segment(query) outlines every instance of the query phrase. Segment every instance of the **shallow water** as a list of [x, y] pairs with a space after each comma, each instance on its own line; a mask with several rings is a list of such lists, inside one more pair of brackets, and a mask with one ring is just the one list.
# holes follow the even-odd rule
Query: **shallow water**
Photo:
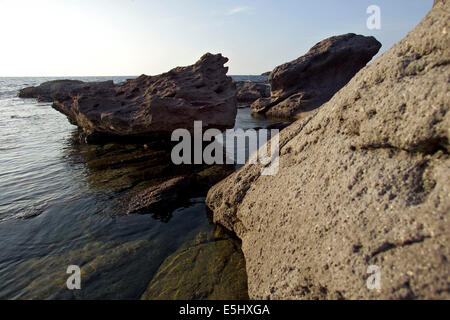
[[[170, 164], [164, 151], [145, 148], [141, 145], [118, 145], [90, 146], [77, 143], [77, 128], [71, 125], [63, 115], [52, 109], [49, 103], [37, 103], [33, 100], [16, 98], [17, 92], [21, 88], [42, 83], [56, 78], [0, 78], [0, 298], [14, 299], [27, 298], [139, 299], [143, 294], [150, 298], [213, 299], [246, 298], [245, 264], [238, 241], [210, 222], [206, 210], [203, 195], [191, 198], [174, 210], [160, 214], [143, 214], [123, 215], [120, 204], [127, 194], [184, 173], [185, 168], [176, 168]], [[161, 284], [196, 288], [185, 283], [166, 279], [157, 272], [166, 261], [181, 261], [175, 268], [174, 274], [189, 274], [195, 284], [194, 263], [179, 250], [198, 247], [198, 240], [217, 261], [225, 263], [223, 269], [208, 267], [206, 285], [201, 292], [187, 291], [182, 295], [162, 296], [155, 291]], [[66, 270], [69, 265], [79, 265], [82, 271], [82, 289], [73, 291], [66, 289]], [[266, 126], [271, 122], [251, 118], [249, 109], [241, 109], [235, 126], [243, 129]], [[100, 78], [76, 78], [85, 81], [102, 81], [112, 79], [117, 83], [131, 77]], [[224, 282], [216, 274], [225, 271], [231, 276], [233, 283]], [[194, 168], [199, 172], [205, 168]]]

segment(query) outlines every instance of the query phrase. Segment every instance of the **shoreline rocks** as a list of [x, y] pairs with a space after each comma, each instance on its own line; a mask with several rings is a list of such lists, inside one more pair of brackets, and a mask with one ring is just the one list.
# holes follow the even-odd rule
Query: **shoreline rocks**
[[83, 129], [84, 133], [83, 140], [101, 140], [105, 137], [152, 138], [169, 136], [175, 129], [182, 128], [193, 132], [194, 121], [203, 121], [203, 129], [214, 128], [222, 130], [233, 128], [237, 111], [236, 88], [231, 78], [226, 75], [228, 68], [223, 65], [229, 60], [220, 54], [215, 55], [208, 53], [193, 65], [185, 67], [177, 67], [166, 73], [155, 76], [142, 75], [137, 78], [115, 85], [111, 82], [105, 83], [54, 82], [35, 88], [26, 88], [21, 91], [21, 97], [30, 96], [42, 97], [53, 101], [53, 108], [66, 115], [71, 123]]
[[265, 98], [270, 97], [270, 87], [268, 84], [255, 82], [245, 81], [237, 81], [236, 84], [237, 92], [236, 94], [237, 98], [237, 102], [241, 105], [250, 104], [254, 102], [260, 98]]
[[188, 177], [177, 177], [166, 181], [158, 185], [151, 187], [139, 192], [130, 198], [125, 214], [127, 215], [139, 212], [143, 210], [152, 211], [159, 211], [168, 208], [177, 207], [177, 203], [184, 198], [188, 199], [187, 193], [187, 189], [191, 186], [192, 182]]
[[137, 213], [151, 213], [155, 216], [170, 216], [170, 213], [176, 209], [185, 205], [189, 199], [196, 197], [205, 196], [210, 187], [222, 180], [235, 171], [233, 165], [215, 165], [207, 167], [203, 170], [196, 172], [190, 172], [186, 169], [185, 175], [171, 178], [161, 183], [150, 186], [127, 196], [122, 200], [125, 204], [123, 211], [127, 215]]
[[[391, 49], [361, 71], [313, 115], [295, 122], [280, 133], [280, 170], [274, 177], [260, 175], [261, 165], [247, 165], [212, 188], [208, 193], [207, 204], [214, 214], [214, 221], [235, 232], [242, 241], [248, 277], [250, 299], [449, 299], [450, 259], [450, 161], [449, 66], [450, 56], [448, 31], [450, 27], [450, 7], [447, 0], [436, 1], [433, 8], [417, 27]], [[366, 284], [371, 275], [368, 266], [378, 266], [381, 277], [381, 288], [371, 291]]]
[[276, 67], [271, 73], [269, 79], [272, 95], [268, 98], [262, 98], [253, 103], [252, 107], [256, 113], [261, 113], [271, 117], [295, 118], [299, 113], [312, 110], [319, 107], [326, 102], [338, 91], [347, 84], [350, 79], [376, 55], [382, 45], [373, 37], [367, 37], [350, 33], [325, 39], [309, 50], [307, 54], [295, 60]]
[[20, 90], [18, 96], [18, 97], [23, 98], [35, 98], [39, 102], [53, 102], [56, 94], [66, 93], [67, 94], [72, 91], [77, 89], [81, 89], [88, 86], [95, 86], [107, 88], [112, 88], [114, 85], [113, 81], [98, 82], [94, 82], [88, 83], [82, 81], [76, 80], [66, 80], [57, 80], [45, 82], [40, 85], [36, 87], [28, 87]]

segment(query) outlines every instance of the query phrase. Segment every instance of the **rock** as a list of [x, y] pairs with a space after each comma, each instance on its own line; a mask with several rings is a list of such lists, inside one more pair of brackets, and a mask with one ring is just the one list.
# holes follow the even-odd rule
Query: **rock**
[[379, 50], [382, 46], [375, 38], [352, 34], [346, 34], [339, 36], [331, 37], [320, 42], [310, 49], [307, 54], [295, 60], [277, 67], [271, 73], [269, 79], [271, 90], [271, 98], [263, 98], [256, 101], [252, 106], [255, 112], [275, 117], [295, 118], [299, 113], [317, 108], [326, 102], [338, 91], [347, 84], [350, 79], [362, 68], [366, 65]]
[[175, 129], [182, 128], [187, 129], [193, 132], [194, 121], [203, 121], [203, 129], [214, 128], [222, 130], [233, 128], [237, 111], [236, 104], [236, 91], [235, 86], [231, 78], [226, 76], [228, 68], [223, 65], [229, 60], [219, 54], [215, 55], [207, 53], [193, 65], [186, 67], [178, 67], [166, 73], [155, 76], [142, 75], [136, 79], [127, 81], [116, 85], [106, 87], [88, 83], [69, 91], [61, 90], [52, 95], [54, 108], [67, 116], [71, 123], [83, 129], [84, 133], [84, 140], [89, 141], [92, 135], [98, 141], [104, 136], [110, 136], [134, 138], [141, 137], [169, 136]]
[[82, 81], [74, 80], [57, 80], [53, 81], [45, 82], [40, 85], [36, 87], [31, 87], [25, 88], [20, 90], [18, 96], [22, 98], [34, 98], [41, 102], [53, 102], [55, 94], [60, 93], [67, 93], [73, 90], [82, 88], [88, 86], [94, 85], [99, 87], [112, 88], [114, 84], [113, 85], [113, 81], [98, 82], [86, 83]]
[[189, 197], [189, 189], [193, 183], [188, 177], [177, 177], [164, 182], [158, 185], [150, 187], [139, 192], [130, 198], [126, 211], [126, 214], [130, 214], [144, 211], [159, 211], [167, 209], [170, 210], [179, 207], [178, 203], [183, 200], [187, 200]]
[[245, 81], [236, 82], [237, 93], [236, 94], [238, 103], [243, 104], [250, 104], [260, 98], [265, 98], [270, 96], [270, 86], [264, 83], [251, 82]]
[[[449, 299], [450, 271], [450, 160], [449, 155], [450, 117], [449, 113], [450, 37], [450, 7], [447, 1], [438, 1], [422, 22], [401, 41], [361, 71], [327, 103], [306, 119], [298, 120], [280, 133], [280, 170], [273, 176], [260, 176], [261, 165], [247, 165], [212, 188], [208, 194], [207, 203], [214, 213], [214, 221], [232, 230], [241, 238], [248, 276], [249, 297], [255, 299]], [[367, 271], [372, 264], [380, 268], [380, 290], [369, 290], [367, 283], [370, 275]]]
[[[149, 246], [149, 240], [135, 240], [121, 243], [111, 241], [94, 241], [80, 246], [80, 248], [67, 250], [57, 254], [52, 254], [45, 257], [35, 257], [28, 260], [21, 261], [15, 266], [14, 271], [17, 276], [16, 291], [9, 293], [10, 299], [37, 300], [64, 300], [81, 299], [85, 300], [102, 299], [128, 299], [135, 296], [136, 284], [130, 285], [130, 281], [117, 271], [119, 265], [128, 265], [132, 274], [140, 272], [139, 263], [148, 263], [149, 259], [142, 261], [142, 256], [152, 249], [157, 252], [158, 248]], [[81, 267], [82, 290], [68, 290], [66, 283], [69, 276], [66, 272], [67, 267], [74, 264]], [[153, 273], [157, 270], [157, 259], [164, 259], [165, 252], [152, 257], [155, 261], [154, 265], [146, 267], [151, 268]], [[145, 289], [145, 283], [142, 288]]]
[[[178, 174], [175, 170], [176, 166], [171, 164], [170, 157], [170, 153], [164, 150], [159, 150], [145, 149], [141, 146], [126, 145], [118, 144], [108, 144], [109, 150], [103, 150], [102, 146], [96, 145], [86, 145], [76, 144], [75, 148], [84, 150], [80, 154], [87, 169], [87, 181], [91, 189], [101, 192], [105, 190], [111, 190], [118, 193], [125, 192], [135, 194], [135, 191], [140, 191], [163, 182]], [[117, 213], [121, 215], [127, 211], [122, 208]], [[85, 150], [89, 147], [90, 150]]]
[[196, 238], [187, 245], [183, 246], [163, 262], [141, 299], [146, 300], [188, 300], [211, 299], [248, 300], [245, 265], [239, 242], [228, 236], [216, 238], [210, 233], [199, 233]]
[[[199, 172], [192, 172], [186, 171], [186, 176], [176, 177], [160, 183], [150, 185], [150, 186], [137, 191], [125, 197], [124, 201], [126, 205], [123, 211], [127, 214], [149, 212], [158, 217], [170, 217], [171, 212], [177, 208], [182, 207], [191, 197], [204, 197], [211, 186], [224, 179], [234, 171], [234, 165], [215, 165], [210, 166]], [[164, 169], [160, 174], [161, 175], [170, 173], [167, 167], [161, 167]], [[150, 167], [150, 173], [154, 173], [158, 167]]]
[[262, 76], [270, 76], [271, 72], [272, 71], [267, 71], [269, 72], [265, 72], [260, 75]]

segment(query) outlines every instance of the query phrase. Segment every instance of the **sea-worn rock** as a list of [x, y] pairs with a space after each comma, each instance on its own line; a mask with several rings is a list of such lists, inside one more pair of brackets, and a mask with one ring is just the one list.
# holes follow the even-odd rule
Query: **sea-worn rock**
[[310, 49], [307, 54], [295, 60], [277, 67], [271, 73], [269, 79], [271, 90], [271, 98], [261, 98], [251, 105], [255, 112], [267, 114], [267, 116], [278, 117], [295, 118], [299, 113], [317, 108], [326, 102], [338, 91], [347, 84], [349, 80], [377, 54], [382, 45], [373, 37], [369, 37], [353, 34], [345, 34], [323, 40]]
[[229, 60], [220, 54], [215, 55], [207, 53], [193, 65], [185, 67], [177, 67], [166, 73], [155, 76], [142, 76], [116, 85], [108, 86], [87, 83], [68, 91], [64, 90], [52, 94], [53, 107], [57, 110], [66, 115], [71, 123], [83, 129], [85, 141], [89, 141], [91, 136], [97, 138], [105, 136], [130, 137], [149, 137], [170, 135], [175, 129], [183, 128], [193, 132], [194, 121], [202, 121], [204, 129], [209, 128], [223, 129], [233, 128], [237, 111], [236, 94], [236, 88], [231, 78], [226, 75], [228, 68], [223, 65]]
[[218, 225], [218, 229], [215, 234], [208, 232], [199, 233], [195, 239], [180, 248], [163, 262], [141, 298], [145, 300], [181, 300], [216, 299], [239, 300], [248, 299], [245, 264], [239, 242], [220, 230]]
[[238, 104], [250, 104], [260, 98], [266, 98], [270, 96], [270, 86], [264, 83], [253, 82], [245, 81], [236, 82], [237, 93], [236, 93]]
[[51, 102], [54, 100], [55, 94], [68, 93], [71, 91], [85, 87], [94, 86], [98, 87], [111, 88], [114, 86], [113, 81], [97, 82], [86, 83], [86, 82], [75, 80], [56, 80], [52, 81], [45, 82], [36, 87], [28, 87], [20, 90], [18, 96], [22, 98], [34, 98], [41, 102]]
[[[17, 281], [16, 285], [19, 289], [10, 296], [11, 299], [35, 300], [68, 299], [123, 299], [135, 296], [136, 284], [130, 285], [130, 281], [126, 281], [121, 273], [117, 271], [117, 265], [127, 265], [131, 274], [141, 271], [138, 263], [149, 263], [142, 258], [151, 248], [156, 252], [159, 248], [149, 247], [149, 240], [136, 240], [122, 243], [112, 241], [105, 242], [99, 241], [93, 241], [83, 245], [79, 248], [65, 251], [61, 253], [49, 255], [45, 257], [36, 257], [22, 261], [15, 266], [14, 271]], [[69, 276], [66, 272], [68, 267], [74, 264], [81, 266], [82, 290], [68, 290], [66, 282]], [[161, 249], [162, 253], [155, 254], [154, 260], [162, 259], [166, 253], [164, 249]], [[158, 269], [156, 261], [149, 269], [153, 273]]]
[[[414, 30], [387, 52], [362, 70], [327, 103], [311, 116], [297, 121], [280, 133], [280, 169], [275, 176], [260, 175], [261, 165], [247, 165], [211, 189], [206, 202], [214, 212], [214, 220], [236, 233], [241, 239], [246, 262], [250, 299], [450, 299], [450, 273], [450, 145], [449, 85], [450, 65], [450, 6], [448, 1], [436, 1], [432, 10]], [[379, 268], [380, 286], [372, 290], [366, 285], [378, 276], [367, 272], [370, 265]]]
[[[188, 201], [192, 197], [204, 196], [211, 186], [225, 178], [234, 171], [234, 166], [230, 165], [215, 165], [210, 166], [199, 172], [186, 171], [184, 176], [175, 177], [163, 182], [151, 185], [141, 190], [137, 190], [130, 195], [125, 197], [126, 208], [124, 208], [124, 214], [150, 212], [157, 215], [168, 214], [172, 211]], [[166, 170], [161, 173], [169, 174], [170, 170]]]
[[158, 185], [150, 187], [137, 193], [129, 200], [127, 209], [126, 210], [126, 215], [144, 210], [149, 211], [157, 211], [165, 208], [166, 207], [172, 207], [177, 202], [184, 198], [187, 199], [189, 194], [188, 189], [192, 183], [191, 179], [184, 177], [177, 177], [164, 182]]

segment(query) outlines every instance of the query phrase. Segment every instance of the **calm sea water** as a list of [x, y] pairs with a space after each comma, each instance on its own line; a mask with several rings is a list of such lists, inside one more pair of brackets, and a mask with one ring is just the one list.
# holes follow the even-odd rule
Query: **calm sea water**
[[[119, 146], [115, 145], [95, 146], [81, 145], [76, 142], [77, 128], [70, 124], [65, 116], [52, 109], [49, 103], [38, 103], [30, 99], [17, 98], [18, 89], [36, 85], [56, 78], [0, 78], [0, 298], [12, 299], [29, 298], [139, 299], [165, 260], [182, 247], [204, 234], [218, 235], [217, 226], [213, 225], [207, 215], [203, 198], [194, 198], [162, 219], [151, 214], [137, 214], [126, 216], [117, 214], [117, 208], [123, 194], [132, 188], [145, 186], [148, 181], [156, 182], [156, 170], [161, 177], [168, 169], [160, 164], [145, 162], [117, 165], [117, 160], [147, 151], [137, 145]], [[82, 270], [82, 290], [68, 291], [65, 282], [68, 277], [66, 270], [69, 265], [79, 265]], [[269, 122], [251, 118], [249, 109], [239, 110], [236, 126], [241, 128], [264, 127]], [[91, 77], [87, 78], [72, 78], [87, 81], [101, 81], [113, 79], [116, 83], [131, 77]], [[238, 80], [261, 80], [261, 77], [237, 76]], [[222, 298], [244, 297], [243, 292], [236, 292]], [[242, 269], [242, 261], [237, 261], [237, 270]], [[143, 157], [159, 157], [156, 152]]]

